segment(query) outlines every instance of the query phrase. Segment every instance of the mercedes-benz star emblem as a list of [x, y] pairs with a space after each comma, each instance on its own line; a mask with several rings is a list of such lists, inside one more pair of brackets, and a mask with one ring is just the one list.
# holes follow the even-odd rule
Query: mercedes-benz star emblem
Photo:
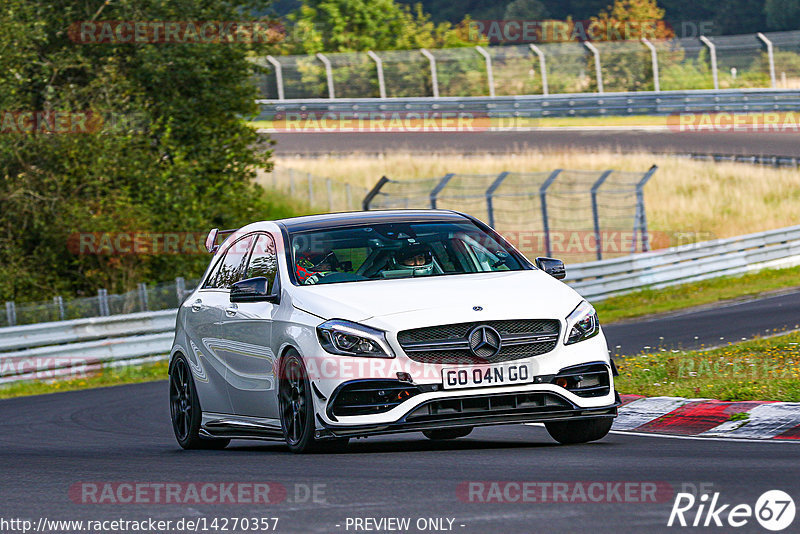
[[483, 359], [488, 359], [494, 357], [500, 352], [502, 344], [499, 333], [493, 328], [489, 326], [483, 325], [474, 328], [469, 332], [468, 337], [470, 351], [476, 356]]

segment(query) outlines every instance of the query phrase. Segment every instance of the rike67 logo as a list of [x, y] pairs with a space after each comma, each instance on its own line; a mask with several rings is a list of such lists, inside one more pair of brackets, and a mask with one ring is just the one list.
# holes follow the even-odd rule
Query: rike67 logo
[[757, 500], [754, 507], [746, 503], [734, 504], [720, 502], [720, 493], [716, 492], [711, 496], [704, 494], [697, 498], [692, 493], [677, 493], [667, 526], [696, 527], [729, 527], [738, 528], [750, 524], [754, 518], [763, 528], [772, 531], [783, 531], [793, 523], [796, 512], [795, 504], [791, 496], [781, 490], [770, 490], [761, 495]]

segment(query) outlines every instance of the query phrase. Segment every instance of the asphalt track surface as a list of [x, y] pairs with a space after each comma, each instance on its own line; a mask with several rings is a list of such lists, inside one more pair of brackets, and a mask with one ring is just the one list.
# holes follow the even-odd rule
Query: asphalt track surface
[[276, 141], [275, 154], [281, 156], [392, 152], [433, 153], [514, 153], [539, 150], [556, 150], [570, 148], [581, 150], [609, 149], [624, 152], [683, 153], [711, 153], [745, 155], [757, 155], [800, 156], [800, 135], [789, 133], [677, 132], [638, 130], [634, 128], [627, 130], [558, 129], [554, 128], [528, 131], [496, 132], [436, 132], [414, 133], [399, 132], [317, 133], [274, 133], [269, 135]]
[[[238, 441], [222, 451], [181, 451], [175, 443], [168, 418], [166, 381], [0, 401], [0, 468], [2, 472], [2, 517], [95, 520], [123, 518], [128, 520], [233, 517], [279, 517], [278, 532], [346, 532], [347, 517], [453, 518], [453, 532], [471, 533], [628, 532], [665, 532], [675, 492], [703, 487], [706, 493], [720, 492], [721, 502], [754, 504], [761, 493], [782, 488], [800, 501], [797, 482], [799, 473], [797, 444], [676, 439], [613, 434], [594, 444], [566, 447], [556, 445], [541, 427], [518, 425], [478, 429], [469, 437], [453, 442], [433, 443], [418, 433], [357, 441], [343, 454], [294, 456], [279, 444]], [[69, 488], [78, 483], [235, 482], [276, 482], [287, 488], [287, 500], [272, 505], [226, 504], [86, 504], [70, 499]], [[490, 503], [472, 502], [458, 491], [459, 485], [469, 481], [590, 482], [666, 483], [666, 494], [657, 493], [656, 502], [626, 502]], [[295, 498], [296, 489], [318, 484], [317, 503]], [[753, 519], [741, 532], [764, 532]]]
[[[705, 493], [720, 492], [720, 502], [754, 504], [761, 493], [773, 489], [788, 491], [799, 505], [800, 443], [682, 439], [613, 433], [599, 443], [568, 447], [558, 446], [541, 427], [517, 425], [478, 429], [467, 438], [445, 443], [430, 442], [419, 433], [355, 440], [344, 454], [292, 456], [282, 444], [235, 441], [225, 451], [182, 451], [174, 440], [169, 420], [166, 381], [0, 401], [0, 492], [3, 518], [94, 520], [122, 518], [126, 520], [242, 517], [279, 517], [278, 532], [346, 532], [347, 518], [387, 517], [452, 518], [455, 532], [471, 533], [628, 532], [664, 532], [676, 491], [703, 489]], [[673, 343], [696, 343], [725, 335], [756, 333], [771, 319], [770, 328], [800, 315], [800, 292], [655, 320], [606, 327], [609, 341], [631, 348], [663, 337]], [[242, 482], [276, 482], [287, 490], [287, 499], [277, 504], [94, 504], [81, 502], [69, 489], [83, 482], [105, 483]], [[654, 502], [587, 503], [582, 501], [489, 503], [473, 502], [457, 491], [461, 484], [472, 481], [585, 482], [654, 482], [668, 485]], [[738, 532], [765, 532], [753, 520]], [[316, 503], [302, 497], [316, 486]]]
[[726, 345], [759, 336], [767, 336], [782, 332], [800, 329], [800, 290], [755, 300], [743, 301], [705, 307], [697, 310], [679, 312], [669, 315], [608, 325], [604, 329], [609, 347], [614, 355], [634, 355], [645, 351], [652, 352], [659, 349], [672, 350], [685, 350]]

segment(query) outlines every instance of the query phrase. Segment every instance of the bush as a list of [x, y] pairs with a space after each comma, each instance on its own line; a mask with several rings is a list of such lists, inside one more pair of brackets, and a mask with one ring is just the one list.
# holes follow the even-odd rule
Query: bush
[[235, 227], [250, 221], [290, 214], [293, 210], [283, 198], [268, 198], [252, 181], [257, 168], [270, 168], [269, 140], [261, 138], [242, 120], [257, 113], [249, 54], [266, 53], [266, 44], [161, 43], [157, 44], [81, 44], [71, 41], [67, 29], [74, 20], [165, 21], [183, 20], [238, 21], [247, 18], [245, 2], [206, 0], [120, 0], [89, 10], [85, 1], [7, 0], [0, 9], [0, 110], [69, 112], [105, 118], [102, 127], [89, 133], [25, 133], [0, 135], [0, 300], [42, 300], [57, 294], [94, 293], [99, 286], [117, 293], [131, 288], [138, 282], [198, 276], [208, 259], [200, 255], [151, 256], [135, 255], [81, 256], [69, 252], [68, 239], [77, 232], [198, 232], [214, 227]]

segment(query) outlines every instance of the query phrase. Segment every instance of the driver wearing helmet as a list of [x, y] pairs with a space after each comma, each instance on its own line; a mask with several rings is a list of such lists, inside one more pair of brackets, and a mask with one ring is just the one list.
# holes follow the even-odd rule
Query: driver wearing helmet
[[302, 284], [316, 284], [320, 279], [326, 275], [337, 271], [339, 264], [338, 259], [333, 251], [325, 253], [312, 253], [298, 254], [296, 264], [296, 274], [298, 281]]
[[433, 274], [434, 270], [434, 264], [431, 250], [427, 245], [417, 244], [404, 249], [395, 254], [395, 270], [409, 271], [409, 276], [428, 276]]

